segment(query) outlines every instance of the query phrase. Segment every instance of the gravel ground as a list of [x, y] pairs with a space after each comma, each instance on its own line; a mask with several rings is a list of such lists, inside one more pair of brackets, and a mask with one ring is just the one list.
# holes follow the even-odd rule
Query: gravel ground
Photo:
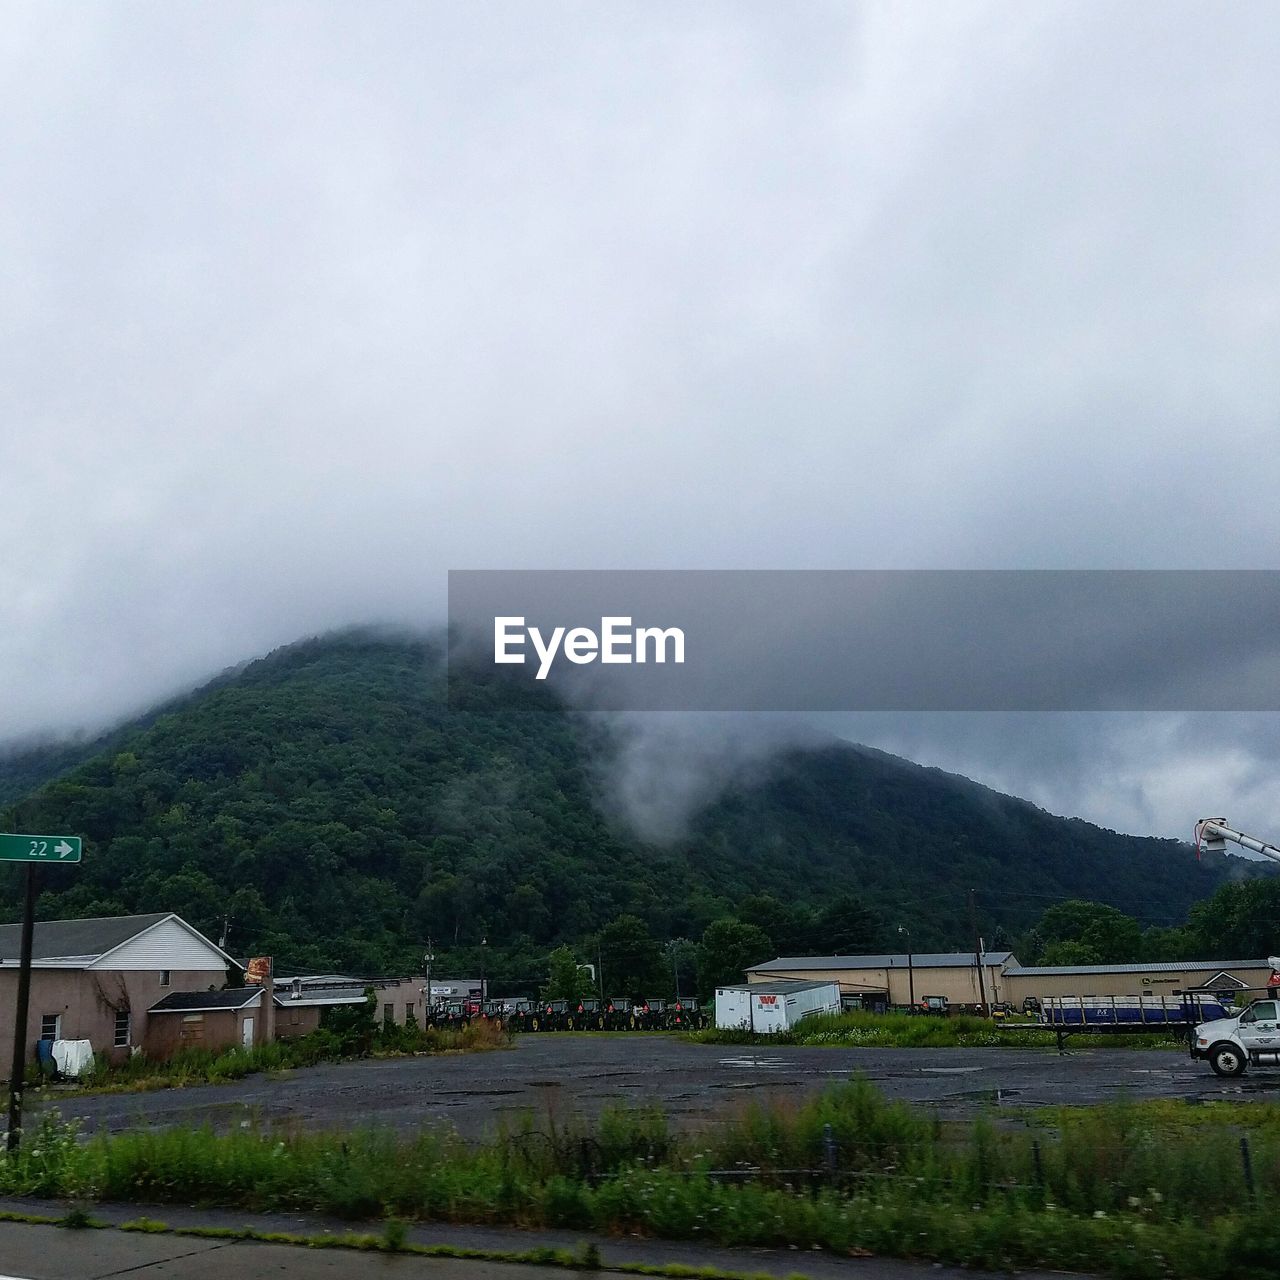
[[1177, 1051], [1082, 1048], [1065, 1058], [1052, 1049], [911, 1049], [765, 1048], [698, 1045], [667, 1035], [544, 1035], [519, 1036], [510, 1051], [350, 1062], [267, 1076], [254, 1076], [226, 1085], [90, 1096], [54, 1093], [48, 1104], [82, 1120], [86, 1131], [210, 1123], [221, 1129], [255, 1121], [323, 1129], [371, 1123], [409, 1130], [425, 1120], [446, 1120], [468, 1137], [486, 1133], [498, 1118], [526, 1111], [595, 1114], [608, 1102], [659, 1103], [677, 1120], [694, 1125], [747, 1099], [788, 1098], [861, 1073], [890, 1097], [937, 1106], [956, 1117], [989, 1108], [1095, 1103], [1119, 1098], [1280, 1099], [1280, 1072], [1257, 1072], [1238, 1080], [1218, 1080], [1206, 1066]]

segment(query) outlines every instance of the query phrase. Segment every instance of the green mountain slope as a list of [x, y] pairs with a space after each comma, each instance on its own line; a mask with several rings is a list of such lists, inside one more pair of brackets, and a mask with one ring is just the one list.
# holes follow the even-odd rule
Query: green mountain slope
[[[886, 755], [842, 744], [780, 756], [766, 778], [728, 791], [698, 816], [686, 838], [666, 849], [645, 845], [609, 823], [596, 803], [595, 750], [581, 719], [561, 712], [543, 690], [475, 679], [462, 685], [464, 711], [445, 708], [440, 650], [428, 641], [350, 634], [292, 645], [105, 739], [108, 746], [0, 816], [4, 828], [82, 833], [89, 841], [81, 868], [45, 868], [41, 916], [173, 909], [217, 938], [226, 926], [234, 953], [274, 953], [279, 968], [403, 969], [415, 963], [428, 936], [453, 963], [519, 975], [536, 972], [550, 945], [581, 939], [623, 911], [638, 914], [661, 936], [693, 937], [752, 892], [815, 905], [852, 890], [891, 919], [909, 920], [917, 948], [968, 944], [965, 890], [978, 889], [979, 923], [991, 945], [1032, 921], [1055, 897], [1082, 896], [1109, 902], [1151, 923], [1179, 919], [1229, 873], [1225, 858], [1198, 864], [1178, 842], [1124, 837]], [[31, 779], [66, 762], [55, 757], [10, 764], [10, 776]], [[16, 909], [17, 871], [5, 869], [10, 919]]]

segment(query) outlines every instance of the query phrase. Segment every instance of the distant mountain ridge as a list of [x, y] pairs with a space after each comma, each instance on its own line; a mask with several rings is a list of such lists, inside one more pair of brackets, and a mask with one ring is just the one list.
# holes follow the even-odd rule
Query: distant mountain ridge
[[215, 937], [228, 924], [233, 950], [270, 953], [299, 968], [397, 969], [415, 963], [428, 936], [441, 945], [533, 956], [562, 941], [578, 941], [621, 912], [637, 914], [661, 937], [694, 937], [748, 895], [764, 892], [813, 905], [852, 892], [888, 919], [908, 919], [920, 949], [969, 945], [966, 892], [977, 889], [981, 926], [990, 945], [1033, 921], [1051, 900], [1076, 896], [1107, 902], [1148, 922], [1173, 922], [1230, 875], [1261, 874], [1256, 866], [1220, 856], [1200, 862], [1178, 841], [1119, 835], [873, 749], [838, 743], [781, 753], [757, 779], [728, 788], [695, 817], [686, 836], [666, 848], [645, 844], [610, 822], [597, 802], [602, 742], [539, 687], [476, 675], [447, 709], [439, 642], [351, 632], [288, 646], [91, 743], [47, 747], [0, 761], [0, 795], [26, 794], [19, 817], [24, 828], [82, 833], [88, 841], [81, 868], [47, 868], [42, 917], [172, 909]]

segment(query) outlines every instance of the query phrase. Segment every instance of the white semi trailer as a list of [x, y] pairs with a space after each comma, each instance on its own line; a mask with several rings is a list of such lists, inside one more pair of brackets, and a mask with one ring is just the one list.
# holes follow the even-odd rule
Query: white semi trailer
[[715, 997], [715, 1023], [717, 1028], [752, 1031], [758, 1034], [772, 1034], [789, 1029], [805, 1018], [820, 1014], [840, 1012], [840, 988], [836, 982], [794, 980], [716, 988]]
[[[1191, 1057], [1207, 1060], [1215, 1073], [1221, 1076], [1239, 1076], [1250, 1066], [1280, 1066], [1280, 966], [1280, 956], [1268, 956], [1275, 985], [1269, 985], [1265, 998], [1255, 998], [1236, 1015], [1202, 1023], [1195, 1028], [1191, 1038]], [[1280, 847], [1232, 828], [1225, 818], [1204, 818], [1195, 825], [1196, 850], [1224, 851], [1228, 841], [1280, 863]]]

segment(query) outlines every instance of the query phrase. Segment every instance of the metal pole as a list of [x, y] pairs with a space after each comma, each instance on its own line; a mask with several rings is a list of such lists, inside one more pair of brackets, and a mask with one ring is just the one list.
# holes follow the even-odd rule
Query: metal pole
[[26, 869], [26, 887], [22, 934], [12, 1061], [10, 1078], [7, 1146], [8, 1152], [15, 1152], [19, 1145], [22, 1117], [22, 1097], [25, 1073], [35, 906], [36, 866], [29, 863]]
[[898, 926], [898, 932], [905, 935], [907, 939], [907, 951], [909, 986], [909, 1005], [914, 1009], [915, 1004], [914, 993], [913, 954], [913, 947], [910, 929], [905, 926]]
[[988, 1012], [982, 962], [982, 949], [978, 929], [976, 911], [975, 892], [971, 889], [968, 894], [969, 913], [975, 941], [975, 958], [980, 999], [980, 1006], [985, 1016]]

